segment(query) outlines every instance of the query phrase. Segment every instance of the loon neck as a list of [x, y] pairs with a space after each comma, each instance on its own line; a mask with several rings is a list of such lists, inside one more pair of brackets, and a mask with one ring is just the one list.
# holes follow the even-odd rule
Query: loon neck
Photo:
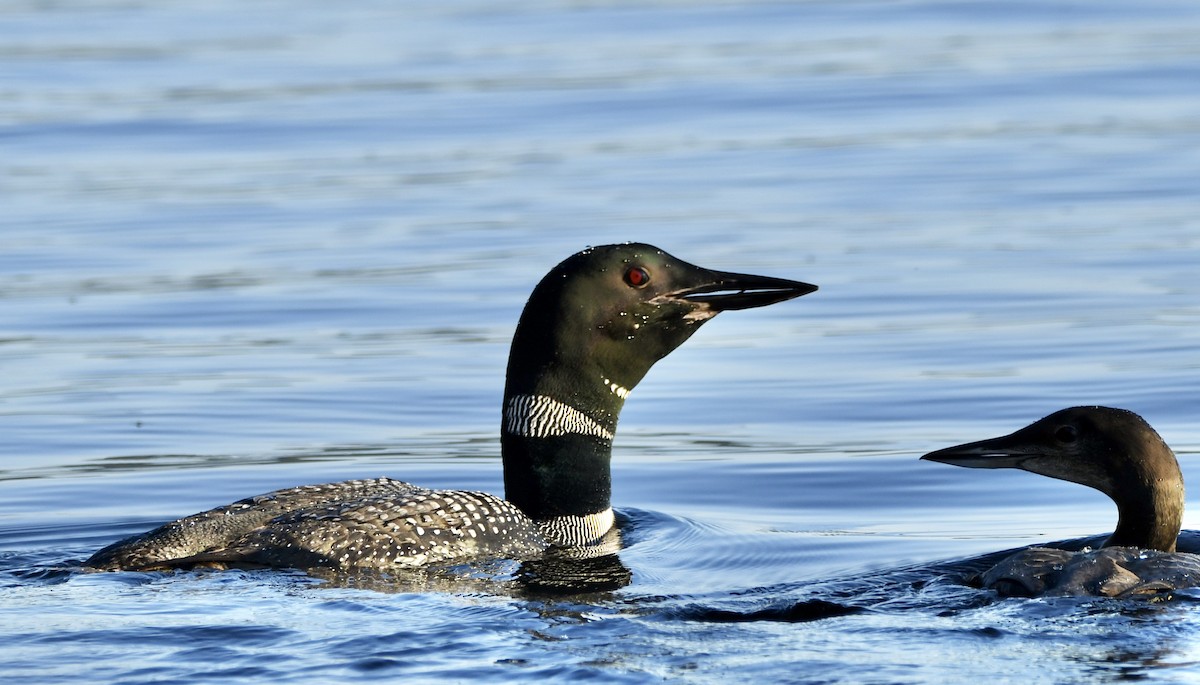
[[504, 401], [501, 441], [506, 498], [535, 520], [542, 521], [564, 517], [588, 517], [611, 509], [611, 449], [620, 410], [629, 391], [607, 378], [585, 384], [593, 392], [581, 393], [577, 387], [570, 400], [560, 399], [564, 393], [532, 388], [526, 393], [510, 386]]
[[1174, 552], [1181, 527], [1184, 504], [1184, 494], [1182, 477], [1135, 481], [1137, 493], [1130, 492], [1134, 487], [1128, 486], [1111, 495], [1118, 507], [1119, 516], [1118, 525], [1110, 537], [1105, 541], [1104, 546], [1126, 546], [1170, 552]]
[[1093, 446], [1093, 453], [1101, 455], [1107, 472], [1100, 482], [1089, 484], [1105, 492], [1117, 505], [1119, 516], [1118, 525], [1104, 546], [1129, 546], [1168, 552], [1175, 551], [1185, 504], [1184, 480], [1176, 456], [1159, 435], [1137, 416], [1127, 412], [1115, 417], [1134, 424], [1113, 432], [1120, 438], [1110, 440], [1102, 446]]

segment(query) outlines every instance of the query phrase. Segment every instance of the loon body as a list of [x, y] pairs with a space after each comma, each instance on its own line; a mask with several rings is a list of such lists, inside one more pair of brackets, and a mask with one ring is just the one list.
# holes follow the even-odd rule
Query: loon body
[[1040, 547], [1022, 549], [981, 574], [982, 584], [1004, 595], [1097, 595], [1119, 597], [1148, 594], [1179, 588], [1200, 586], [1200, 555], [1175, 552], [1184, 510], [1184, 481], [1175, 455], [1153, 428], [1136, 413], [1105, 407], [1076, 407], [1061, 410], [1009, 435], [947, 448], [924, 455], [921, 459], [974, 468], [1015, 468], [1092, 487], [1108, 495], [1117, 504], [1119, 519], [1115, 530], [1098, 550], [1070, 551]]
[[271, 492], [180, 519], [98, 550], [83, 565], [104, 570], [144, 570], [196, 566], [388, 569], [494, 558], [532, 559], [551, 548], [608, 553], [617, 545], [611, 503], [610, 450], [623, 401], [656, 361], [670, 353], [719, 312], [765, 306], [814, 292], [817, 286], [797, 281], [708, 270], [685, 262], [644, 243], [593, 247], [567, 258], [542, 279], [529, 298], [513, 337], [504, 396], [501, 441], [506, 499], [479, 492], [428, 489], [386, 478], [304, 486]]

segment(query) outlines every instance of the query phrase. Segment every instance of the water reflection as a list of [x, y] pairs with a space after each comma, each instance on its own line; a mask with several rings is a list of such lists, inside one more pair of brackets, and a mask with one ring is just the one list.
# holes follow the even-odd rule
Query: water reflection
[[[387, 593], [412, 593], [479, 594], [543, 600], [574, 598], [589, 601], [604, 601], [606, 595], [629, 585], [633, 574], [616, 553], [583, 558], [553, 551], [541, 558], [522, 562], [497, 560], [444, 567], [388, 570], [364, 569], [338, 570], [316, 567], [301, 572], [275, 569], [252, 571], [257, 574], [305, 575], [320, 581], [322, 588], [351, 588]], [[60, 569], [24, 574], [21, 578], [45, 582], [52, 578], [62, 578]], [[173, 573], [183, 574], [239, 572], [195, 569], [188, 571], [145, 572], [150, 574]]]

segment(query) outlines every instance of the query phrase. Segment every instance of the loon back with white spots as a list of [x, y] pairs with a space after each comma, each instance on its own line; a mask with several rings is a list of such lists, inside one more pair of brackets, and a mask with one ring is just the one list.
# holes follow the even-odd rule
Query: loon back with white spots
[[151, 531], [117, 542], [95, 553], [84, 565], [96, 569], [159, 569], [200, 565], [317, 568], [398, 568], [492, 558], [531, 559], [551, 547], [570, 548], [582, 555], [612, 551], [615, 538], [610, 469], [611, 448], [620, 411], [629, 394], [654, 363], [683, 343], [698, 327], [721, 311], [765, 306], [813, 292], [817, 286], [790, 280], [707, 270], [682, 261], [646, 244], [624, 244], [589, 248], [563, 261], [537, 284], [521, 316], [512, 342], [502, 411], [501, 440], [506, 499], [478, 492], [426, 489], [392, 479], [359, 480], [278, 490], [171, 522]]

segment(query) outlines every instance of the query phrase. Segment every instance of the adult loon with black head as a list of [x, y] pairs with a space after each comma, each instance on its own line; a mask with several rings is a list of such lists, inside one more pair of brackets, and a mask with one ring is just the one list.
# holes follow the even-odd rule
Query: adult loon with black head
[[392, 479], [357, 480], [279, 490], [180, 519], [101, 549], [83, 565], [106, 570], [145, 570], [195, 566], [389, 569], [495, 558], [532, 559], [551, 548], [611, 550], [615, 529], [611, 504], [610, 451], [621, 409], [628, 395], [654, 363], [671, 352], [718, 312], [764, 306], [812, 293], [818, 287], [798, 281], [709, 270], [684, 262], [650, 245], [630, 243], [589, 248], [564, 260], [540, 281], [527, 302], [513, 338], [504, 393], [501, 442], [506, 500], [481, 492], [426, 489]]
[[982, 574], [981, 584], [1004, 595], [1034, 596], [1051, 595], [1093, 595], [1123, 597], [1200, 586], [1200, 555], [1175, 552], [1184, 510], [1184, 482], [1176, 457], [1156, 431], [1141, 416], [1127, 410], [1092, 406], [1063, 409], [1009, 435], [946, 448], [924, 455], [921, 459], [974, 468], [1015, 468], [1092, 487], [1108, 495], [1117, 504], [1119, 520], [1115, 530], [1098, 550], [1072, 551], [1042, 547], [1025, 548], [1008, 557]]

